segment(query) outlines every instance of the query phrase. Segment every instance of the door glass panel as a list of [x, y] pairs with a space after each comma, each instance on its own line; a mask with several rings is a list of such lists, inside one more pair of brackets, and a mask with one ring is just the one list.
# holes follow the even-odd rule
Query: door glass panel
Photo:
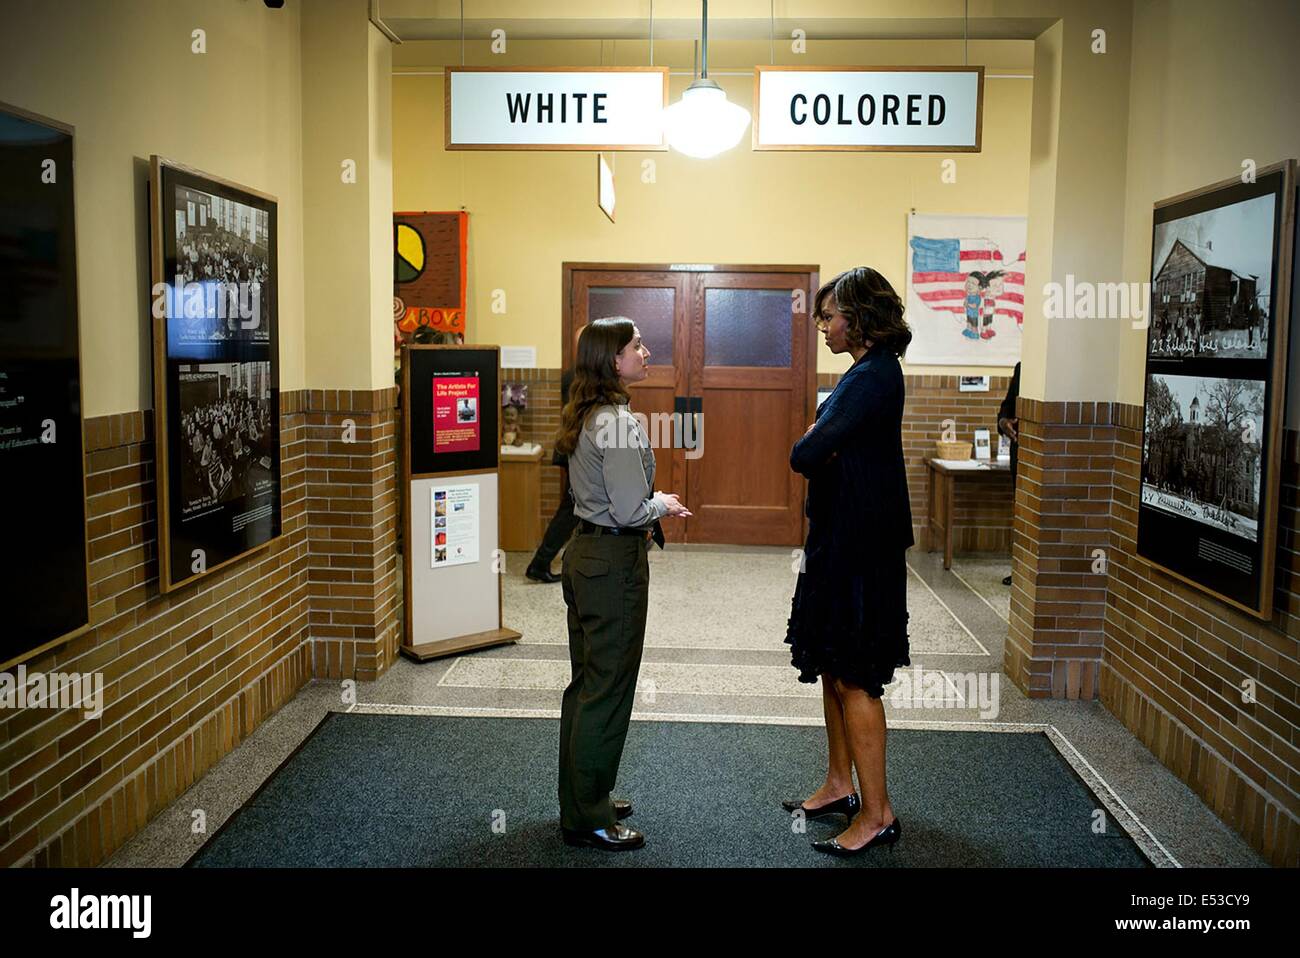
[[791, 324], [792, 297], [790, 290], [711, 288], [705, 290], [705, 366], [751, 366], [788, 367], [791, 362]]
[[641, 334], [643, 342], [651, 352], [651, 365], [673, 365], [673, 333], [675, 288], [613, 287], [594, 287], [589, 290], [587, 314], [590, 320], [624, 315], [633, 320]]

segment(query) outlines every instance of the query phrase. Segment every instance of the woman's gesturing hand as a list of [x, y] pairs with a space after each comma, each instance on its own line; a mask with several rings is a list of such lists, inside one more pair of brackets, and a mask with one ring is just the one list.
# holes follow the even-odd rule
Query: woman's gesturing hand
[[656, 492], [654, 496], [655, 500], [659, 502], [667, 508], [666, 517], [688, 517], [693, 514], [679, 501], [677, 495], [660, 492]]

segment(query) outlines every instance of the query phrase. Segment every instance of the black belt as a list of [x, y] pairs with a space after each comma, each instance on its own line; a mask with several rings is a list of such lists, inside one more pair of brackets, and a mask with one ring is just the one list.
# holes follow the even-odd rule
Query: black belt
[[583, 518], [580, 523], [580, 531], [585, 534], [598, 535], [622, 535], [648, 538], [652, 532], [651, 528], [633, 527], [608, 527], [593, 523]]

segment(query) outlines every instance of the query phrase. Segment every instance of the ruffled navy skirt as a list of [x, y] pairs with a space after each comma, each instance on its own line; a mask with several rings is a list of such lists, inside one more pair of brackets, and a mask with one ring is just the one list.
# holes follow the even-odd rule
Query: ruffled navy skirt
[[883, 687], [893, 681], [895, 668], [910, 665], [908, 636], [907, 571], [904, 549], [865, 550], [848, 561], [842, 555], [831, 561], [832, 548], [813, 549], [811, 529], [804, 571], [798, 575], [785, 642], [791, 646], [792, 664], [799, 672], [799, 682], [814, 683], [822, 675], [832, 676], [862, 689], [875, 698], [883, 697]]

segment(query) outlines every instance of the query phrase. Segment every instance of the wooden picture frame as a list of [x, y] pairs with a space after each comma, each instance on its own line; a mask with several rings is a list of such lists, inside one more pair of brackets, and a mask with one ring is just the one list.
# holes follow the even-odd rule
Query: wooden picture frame
[[[159, 589], [169, 593], [265, 549], [283, 537], [278, 337], [277, 198], [268, 194], [155, 155], [151, 159], [150, 195], [154, 420], [158, 505]], [[177, 198], [184, 195], [187, 208], [179, 209]]]
[[[11, 611], [0, 645], [0, 670], [10, 668], [91, 631], [89, 519], [77, 258], [75, 185], [76, 133], [74, 126], [1, 101], [0, 112], [23, 126], [44, 128], [47, 136], [30, 129], [4, 142], [2, 202], [9, 206], [16, 226], [27, 228], [20, 209], [30, 205], [36, 222], [48, 224], [51, 209], [57, 224], [52, 232], [54, 261], [33, 267], [59, 271], [58, 292], [65, 298], [59, 324], [46, 315], [34, 317], [43, 332], [55, 331], [55, 338], [27, 335], [21, 301], [7, 294], [4, 309], [20, 338], [0, 345], [0, 434], [10, 442], [1, 452], [0, 484], [15, 502], [17, 493], [8, 489], [9, 480], [25, 480], [28, 491], [8, 528], [14, 560], [2, 560], [5, 604]], [[28, 520], [43, 524], [38, 534], [48, 543], [41, 564], [32, 564], [20, 545], [38, 533], [23, 526]], [[34, 265], [8, 262], [18, 276]], [[51, 468], [52, 475], [32, 477], [30, 468]], [[52, 446], [44, 440], [50, 422], [55, 428]], [[46, 461], [52, 453], [66, 460], [56, 466]], [[44, 449], [43, 460], [30, 459], [35, 451]], [[49, 502], [31, 495], [35, 487]], [[27, 242], [12, 247], [26, 250]], [[14, 463], [13, 456], [28, 458]]]
[[1155, 203], [1153, 215], [1151, 290], [1144, 384], [1144, 417], [1139, 478], [1137, 555], [1145, 564], [1258, 619], [1272, 616], [1279, 512], [1281, 458], [1296, 217], [1295, 161], [1288, 160], [1259, 169], [1252, 180], [1229, 179]]

